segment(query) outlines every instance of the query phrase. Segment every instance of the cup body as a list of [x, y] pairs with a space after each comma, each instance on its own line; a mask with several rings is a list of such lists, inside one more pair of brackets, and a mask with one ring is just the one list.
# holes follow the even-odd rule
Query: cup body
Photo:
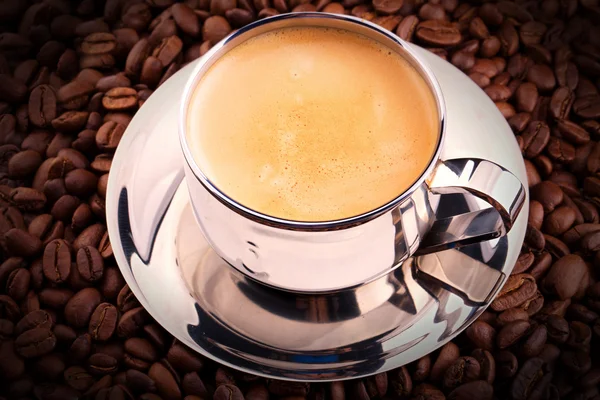
[[[281, 15], [258, 21], [239, 30], [212, 48], [200, 61], [185, 89], [179, 124], [186, 180], [194, 213], [203, 233], [215, 252], [232, 266], [253, 279], [280, 289], [304, 292], [334, 291], [359, 286], [390, 272], [415, 252], [432, 225], [439, 198], [430, 191], [427, 182], [434, 172], [444, 140], [445, 122], [445, 107], [440, 87], [427, 65], [412, 51], [410, 46], [388, 31], [370, 22], [349, 16], [318, 13], [295, 13]], [[338, 28], [358, 33], [378, 41], [401, 54], [419, 73], [428, 85], [437, 103], [440, 133], [436, 149], [426, 169], [409, 189], [381, 207], [364, 214], [342, 220], [323, 222], [308, 222], [288, 221], [261, 214], [245, 207], [221, 192], [204, 174], [195, 162], [187, 144], [186, 129], [187, 111], [191, 95], [203, 75], [218, 58], [247, 39], [271, 30], [298, 26], [314, 26]]]

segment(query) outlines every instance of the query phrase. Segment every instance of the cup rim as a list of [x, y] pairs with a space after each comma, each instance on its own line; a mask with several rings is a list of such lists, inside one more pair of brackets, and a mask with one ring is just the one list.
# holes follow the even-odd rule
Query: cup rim
[[[256, 21], [239, 29], [223, 39], [202, 56], [185, 85], [179, 112], [178, 131], [181, 147], [185, 161], [193, 174], [209, 193], [228, 208], [243, 216], [261, 224], [287, 230], [310, 231], [324, 231], [344, 229], [368, 222], [392, 210], [413, 194], [433, 172], [439, 158], [444, 141], [446, 128], [446, 110], [444, 98], [438, 81], [430, 68], [409, 44], [393, 33], [369, 21], [352, 16], [318, 12], [297, 12], [281, 14]], [[348, 218], [324, 221], [300, 221], [281, 218], [262, 213], [245, 206], [224, 193], [204, 174], [191, 153], [187, 138], [187, 118], [190, 100], [194, 90], [207, 69], [218, 59], [230, 49], [225, 49], [231, 42], [237, 39], [247, 40], [254, 37], [250, 32], [259, 27], [278, 22], [299, 19], [322, 20], [336, 20], [346, 24], [352, 32], [352, 26], [358, 26], [382, 35], [400, 49], [399, 53], [415, 68], [428, 85], [436, 102], [439, 122], [439, 134], [435, 150], [432, 154], [427, 166], [409, 188], [391, 200], [372, 210]], [[292, 27], [295, 23], [291, 23], [283, 27]]]

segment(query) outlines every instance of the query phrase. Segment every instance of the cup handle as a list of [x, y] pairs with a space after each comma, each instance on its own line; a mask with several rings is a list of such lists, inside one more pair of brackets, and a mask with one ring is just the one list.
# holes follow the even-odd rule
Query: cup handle
[[525, 199], [525, 188], [516, 176], [501, 166], [488, 160], [464, 158], [439, 161], [432, 175], [427, 182], [430, 192], [434, 194], [469, 194], [488, 202], [493, 207], [453, 216], [435, 221], [429, 232], [423, 239], [420, 246], [415, 255], [421, 255], [493, 239], [503, 236], [511, 229], [523, 206]]

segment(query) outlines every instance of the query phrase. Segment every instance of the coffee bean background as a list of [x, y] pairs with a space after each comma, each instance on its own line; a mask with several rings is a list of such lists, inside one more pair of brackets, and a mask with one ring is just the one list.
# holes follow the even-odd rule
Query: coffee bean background
[[[482, 1], [436, 0], [312, 0], [82, 0], [3, 0], [0, 5], [0, 399], [96, 399], [187, 400], [350, 399], [477, 400], [600, 399], [600, 93], [600, 6], [597, 0]], [[372, 21], [429, 50], [458, 67], [488, 94], [508, 121], [522, 150], [531, 191], [530, 212], [525, 243], [511, 277], [487, 311], [464, 332], [440, 349], [404, 367], [364, 379], [324, 384], [290, 383], [264, 379], [225, 368], [194, 353], [163, 330], [138, 303], [117, 268], [106, 231], [105, 194], [112, 157], [131, 118], [153, 91], [185, 64], [201, 56], [230, 32], [258, 19], [290, 11], [318, 11], [350, 14]]]

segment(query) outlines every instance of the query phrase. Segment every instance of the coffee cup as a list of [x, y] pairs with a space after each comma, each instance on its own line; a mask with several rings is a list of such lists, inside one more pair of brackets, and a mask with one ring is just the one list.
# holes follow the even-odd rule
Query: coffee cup
[[[443, 94], [431, 70], [406, 42], [375, 24], [351, 16], [307, 12], [281, 15], [257, 21], [231, 34], [205, 54], [187, 81], [179, 117], [179, 131], [186, 180], [195, 217], [208, 243], [224, 261], [250, 278], [282, 290], [316, 293], [355, 288], [392, 271], [412, 256], [497, 238], [509, 232], [525, 201], [525, 187], [511, 172], [488, 160], [466, 158], [446, 160], [439, 159], [445, 144], [446, 118]], [[490, 207], [436, 221], [436, 213], [441, 196], [459, 193], [486, 201]], [[335, 106], [329, 95], [358, 106], [354, 111], [331, 122], [321, 109]], [[371, 82], [358, 81], [358, 72], [373, 68]], [[262, 73], [271, 79], [262, 91], [258, 85]], [[340, 62], [338, 69], [326, 68], [328, 62]], [[352, 59], [356, 51], [364, 52], [364, 57]], [[343, 135], [331, 125], [344, 127]], [[333, 105], [319, 101], [325, 96]], [[390, 74], [384, 86], [382, 76]]]

